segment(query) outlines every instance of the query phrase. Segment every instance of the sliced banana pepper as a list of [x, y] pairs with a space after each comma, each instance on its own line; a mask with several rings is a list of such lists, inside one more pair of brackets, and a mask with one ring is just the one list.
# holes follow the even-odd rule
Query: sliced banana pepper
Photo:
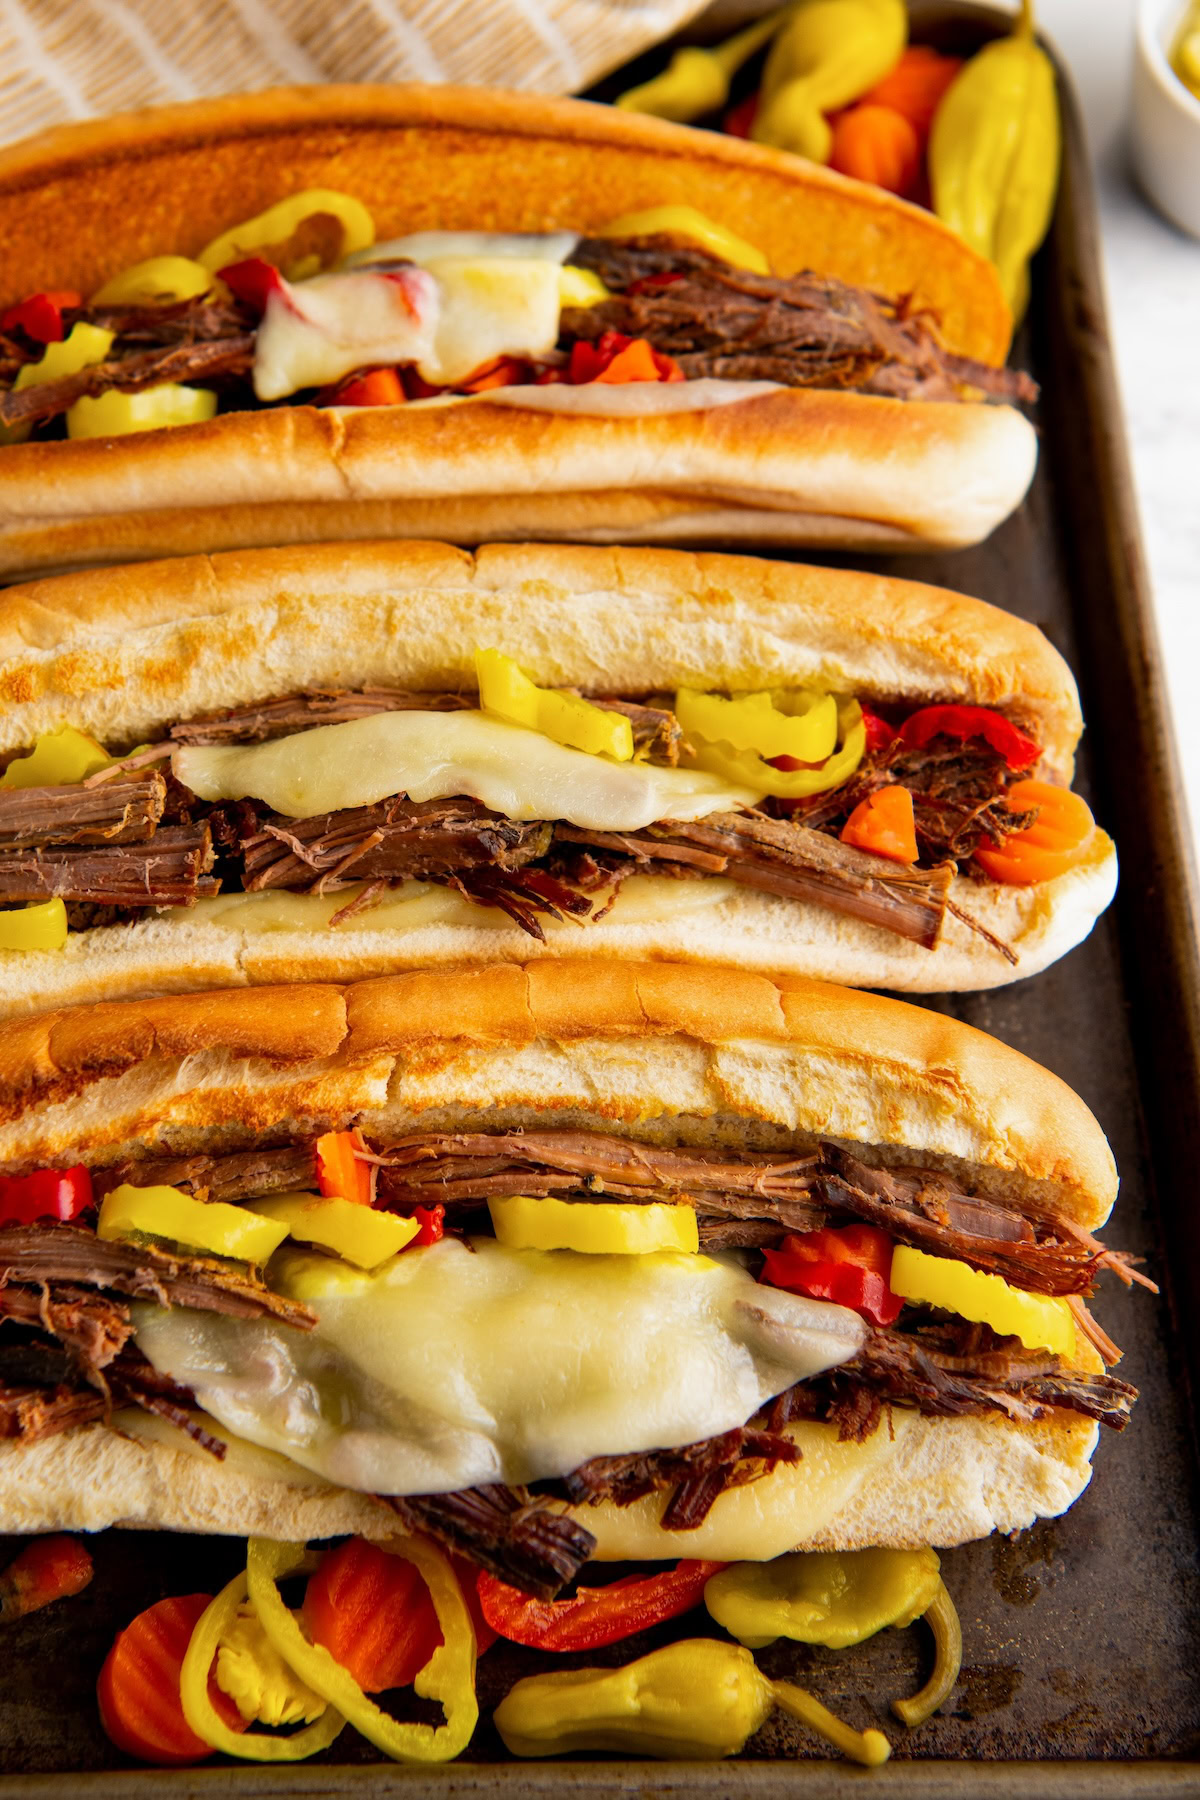
[[13, 759], [0, 777], [0, 789], [69, 785], [83, 782], [87, 777], [109, 766], [114, 760], [93, 737], [69, 725], [58, 730], [40, 734], [29, 754]]
[[580, 697], [538, 687], [512, 658], [492, 649], [478, 649], [475, 655], [481, 709], [501, 719], [536, 731], [563, 745], [593, 754], [605, 754], [620, 762], [632, 760], [634, 748], [631, 723], [626, 716], [594, 705]]
[[822, 762], [835, 751], [838, 732], [838, 707], [832, 695], [803, 691], [793, 695], [761, 692], [728, 699], [720, 695], [684, 688], [677, 691], [674, 706], [681, 729], [690, 737], [728, 746], [736, 751], [750, 751], [765, 759], [785, 756], [809, 763]]
[[29, 952], [59, 950], [65, 945], [69, 933], [65, 903], [59, 896], [50, 900], [21, 907], [0, 910], [0, 951]]
[[361, 201], [342, 192], [317, 188], [301, 192], [221, 234], [200, 251], [195, 261], [213, 274], [228, 265], [256, 254], [273, 263], [290, 282], [304, 279], [375, 243], [374, 219]]
[[866, 749], [866, 733], [860, 706], [854, 700], [841, 702], [837, 708], [841, 746], [818, 767], [787, 771], [779, 769], [753, 750], [733, 751], [721, 743], [702, 743], [697, 749], [695, 760], [697, 766], [738, 785], [780, 798], [797, 799], [828, 790], [848, 780], [860, 763]]
[[397, 1722], [367, 1697], [352, 1677], [323, 1647], [310, 1643], [279, 1594], [277, 1583], [305, 1563], [305, 1546], [249, 1540], [247, 1576], [249, 1597], [270, 1641], [290, 1668], [384, 1754], [400, 1762], [445, 1762], [458, 1755], [468, 1744], [479, 1715], [474, 1686], [476, 1651], [475, 1632], [455, 1574], [445, 1557], [427, 1541], [397, 1536], [381, 1546], [415, 1564], [429, 1588], [444, 1641], [412, 1683], [418, 1696], [440, 1701], [447, 1717], [442, 1727]]

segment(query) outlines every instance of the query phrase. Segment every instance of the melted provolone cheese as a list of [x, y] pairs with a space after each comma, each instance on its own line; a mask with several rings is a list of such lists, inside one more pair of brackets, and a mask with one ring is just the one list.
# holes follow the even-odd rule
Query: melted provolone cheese
[[560, 302], [558, 262], [498, 255], [480, 258], [438, 256], [424, 266], [437, 285], [439, 306], [436, 333], [431, 349], [416, 357], [418, 373], [433, 385], [452, 385], [503, 355], [542, 357], [555, 348], [559, 333]]
[[565, 262], [579, 241], [579, 234], [565, 231], [546, 233], [505, 233], [474, 230], [451, 231], [428, 230], [370, 245], [346, 258], [341, 267], [358, 268], [379, 264], [410, 262], [425, 266], [434, 258], [455, 257], [543, 260], [560, 266]]
[[564, 820], [592, 830], [633, 831], [665, 818], [692, 820], [725, 808], [756, 803], [762, 795], [700, 770], [616, 762], [561, 745], [537, 732], [471, 710], [456, 713], [390, 712], [315, 729], [255, 745], [177, 748], [171, 759], [176, 778], [209, 803], [253, 797], [286, 816], [301, 817], [370, 804], [401, 793], [418, 802], [467, 795], [513, 820]]
[[[361, 885], [324, 895], [273, 889], [249, 893], [234, 891], [200, 899], [192, 905], [165, 909], [158, 917], [174, 924], [255, 933], [299, 932], [313, 934], [328, 931], [334, 916], [363, 892]], [[385, 897], [334, 928], [336, 934], [370, 931], [416, 931], [433, 927], [514, 930], [512, 918], [499, 908], [482, 905], [445, 886], [408, 879], [389, 889]], [[680, 881], [666, 876], [642, 875], [629, 878], [622, 886], [605, 917], [608, 924], [622, 925], [669, 922], [723, 902], [737, 894], [737, 883], [715, 875], [700, 881]], [[572, 918], [556, 920], [548, 915], [542, 922], [547, 933], [579, 929]], [[594, 896], [602, 906], [604, 894]]]
[[857, 1354], [867, 1333], [857, 1313], [757, 1284], [735, 1259], [668, 1253], [634, 1257], [512, 1250], [484, 1238], [471, 1248], [449, 1239], [399, 1256], [381, 1274], [321, 1276], [312, 1298], [314, 1259], [290, 1253], [282, 1262], [283, 1284], [302, 1294], [320, 1315], [315, 1331], [141, 1303], [132, 1308], [137, 1344], [157, 1371], [190, 1390], [223, 1427], [344, 1487], [370, 1492], [408, 1494], [447, 1492], [487, 1482], [521, 1483], [568, 1473], [594, 1456], [681, 1446], [744, 1424], [768, 1398]]
[[365, 366], [420, 362], [432, 356], [439, 324], [440, 296], [435, 278], [423, 270], [410, 268], [392, 273], [334, 273], [283, 286], [271, 294], [256, 335], [253, 380], [259, 400], [278, 400], [306, 387], [323, 387]]

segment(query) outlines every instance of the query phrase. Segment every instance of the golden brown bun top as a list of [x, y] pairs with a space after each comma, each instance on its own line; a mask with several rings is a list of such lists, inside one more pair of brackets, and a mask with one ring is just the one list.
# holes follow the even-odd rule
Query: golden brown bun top
[[1103, 1221], [1116, 1193], [1116, 1174], [1106, 1140], [1086, 1105], [1060, 1080], [1016, 1051], [949, 1017], [890, 999], [798, 978], [769, 979], [729, 968], [563, 961], [441, 969], [344, 984], [238, 990], [57, 1011], [0, 1026], [0, 1165], [39, 1157], [86, 1161], [89, 1136], [108, 1147], [208, 1119], [266, 1130], [302, 1113], [322, 1077], [334, 1082], [345, 1122], [383, 1108], [412, 1122], [423, 1111], [441, 1121], [475, 1107], [472, 1130], [516, 1107], [550, 1125], [558, 1116], [634, 1133], [697, 1123], [703, 1112], [733, 1122], [888, 1147], [890, 1156], [970, 1167], [1028, 1199], [1054, 1202], [1089, 1226]]
[[472, 553], [433, 543], [324, 544], [186, 558], [56, 577], [0, 591], [0, 751], [23, 748], [41, 731], [72, 723], [113, 742], [146, 737], [179, 720], [291, 690], [391, 683], [420, 690], [474, 688], [474, 647], [485, 644], [513, 653], [537, 681], [598, 692], [644, 693], [684, 685], [738, 688], [817, 685], [881, 700], [967, 702], [1007, 710], [1027, 725], [1044, 749], [1044, 772], [1068, 780], [1082, 724], [1076, 685], [1065, 662], [1037, 628], [971, 596], [884, 576], [745, 557], [646, 549], [497, 544]]
[[998, 364], [1006, 352], [1011, 323], [995, 271], [931, 213], [781, 151], [588, 103], [479, 89], [368, 84], [289, 88], [174, 105], [53, 130], [0, 151], [0, 241], [5, 246], [0, 305], [42, 289], [75, 288], [86, 296], [120, 269], [155, 254], [194, 254], [218, 234], [297, 190], [326, 186], [353, 194], [372, 210], [380, 240], [418, 229], [591, 230], [631, 210], [677, 201], [695, 205], [761, 247], [779, 274], [807, 268], [895, 296], [905, 294], [937, 315], [944, 342], [957, 352]]

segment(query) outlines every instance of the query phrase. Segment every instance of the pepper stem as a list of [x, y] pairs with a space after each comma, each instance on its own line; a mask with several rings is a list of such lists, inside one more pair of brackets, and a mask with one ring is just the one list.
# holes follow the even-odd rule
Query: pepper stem
[[866, 1766], [879, 1766], [888, 1760], [892, 1751], [889, 1741], [881, 1731], [869, 1729], [861, 1733], [854, 1730], [805, 1690], [789, 1682], [773, 1681], [769, 1686], [779, 1708], [801, 1722], [832, 1744], [848, 1758]]
[[949, 1696], [960, 1671], [962, 1656], [962, 1638], [960, 1622], [952, 1600], [943, 1582], [939, 1581], [938, 1589], [933, 1600], [923, 1616], [933, 1632], [936, 1653], [934, 1666], [927, 1684], [912, 1699], [892, 1701], [892, 1711], [909, 1729], [919, 1726], [935, 1712]]

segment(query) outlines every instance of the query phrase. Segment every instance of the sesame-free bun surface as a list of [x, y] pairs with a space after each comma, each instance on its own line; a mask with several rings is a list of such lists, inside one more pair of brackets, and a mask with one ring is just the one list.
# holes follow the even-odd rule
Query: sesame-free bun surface
[[[430, 543], [331, 545], [187, 558], [47, 579], [0, 591], [0, 753], [26, 748], [41, 732], [72, 724], [115, 746], [157, 739], [176, 721], [302, 689], [379, 685], [474, 692], [476, 646], [507, 651], [540, 683], [599, 693], [646, 694], [688, 686], [737, 690], [813, 686], [884, 702], [956, 701], [998, 708], [1032, 731], [1043, 747], [1040, 775], [1069, 782], [1082, 723], [1076, 686], [1064, 661], [1037, 628], [967, 595], [887, 577], [746, 558], [660, 550], [525, 545], [487, 547], [474, 554]], [[599, 924], [549, 931], [537, 947], [502, 914], [459, 901], [453, 918], [419, 927], [373, 924], [369, 910], [343, 927], [268, 931], [207, 922], [203, 910], [72, 934], [63, 952], [0, 954], [0, 1015], [77, 1002], [205, 986], [374, 974], [435, 962], [575, 955], [717, 961], [913, 992], [987, 988], [1036, 973], [1082, 939], [1112, 898], [1117, 864], [1111, 841], [1098, 830], [1089, 860], [1058, 879], [1026, 888], [957, 878], [953, 901], [1016, 954], [1015, 964], [951, 914], [934, 951], [820, 906], [738, 888], [719, 904], [696, 907], [696, 884], [671, 884], [682, 910], [629, 923], [623, 901]]]
[[[802, 1460], [721, 1495], [702, 1526], [682, 1537], [658, 1526], [664, 1495], [622, 1510], [611, 1506], [565, 1508], [598, 1538], [596, 1560], [676, 1560], [682, 1552], [722, 1560], [765, 1560], [793, 1549], [853, 1549], [877, 1546], [947, 1548], [997, 1531], [1015, 1531], [1067, 1509], [1087, 1485], [1098, 1426], [1062, 1410], [1032, 1425], [995, 1418], [930, 1419], [895, 1409], [890, 1440], [845, 1447], [832, 1480], [820, 1466], [835, 1428], [810, 1424], [789, 1428], [802, 1445]], [[121, 1415], [133, 1436], [97, 1425], [31, 1445], [0, 1444], [0, 1529], [17, 1533], [98, 1529], [119, 1525], [304, 1542], [346, 1533], [381, 1540], [397, 1534], [396, 1515], [367, 1495], [332, 1488], [283, 1458], [233, 1445], [223, 1463], [173, 1432]]]
[[1085, 1104], [1061, 1080], [1012, 1049], [949, 1017], [893, 1000], [797, 978], [770, 979], [734, 969], [564, 961], [434, 970], [349, 983], [262, 988], [68, 1009], [0, 1025], [0, 1170], [85, 1161], [94, 1166], [167, 1147], [213, 1149], [360, 1122], [368, 1134], [567, 1125], [621, 1132], [636, 1139], [799, 1146], [830, 1138], [884, 1161], [939, 1166], [1029, 1209], [1053, 1206], [1088, 1227], [1104, 1222], [1116, 1194], [1116, 1173], [1106, 1139]]
[[[496, 403], [334, 412], [303, 407], [225, 415], [206, 424], [107, 439], [8, 446], [0, 502], [0, 573], [334, 536], [435, 533], [468, 542], [533, 533], [711, 542], [753, 536], [762, 543], [912, 544], [977, 542], [1022, 499], [1037, 450], [1032, 428], [1012, 407], [902, 402], [834, 391], [786, 390], [693, 413], [613, 419], [554, 416]], [[56, 130], [0, 151], [0, 228], [6, 251], [0, 305], [42, 288], [91, 292], [116, 271], [157, 253], [195, 253], [220, 232], [303, 187], [336, 187], [365, 201], [382, 239], [425, 228], [590, 231], [631, 210], [684, 201], [762, 246], [779, 274], [810, 268], [930, 308], [948, 348], [993, 364], [1003, 360], [1011, 324], [994, 269], [929, 212], [780, 151], [586, 103], [470, 89], [368, 86], [301, 88], [174, 106]]]

